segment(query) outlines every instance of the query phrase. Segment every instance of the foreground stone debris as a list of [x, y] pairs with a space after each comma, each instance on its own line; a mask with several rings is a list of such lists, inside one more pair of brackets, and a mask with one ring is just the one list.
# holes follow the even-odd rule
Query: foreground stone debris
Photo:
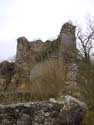
[[84, 112], [84, 111], [79, 105], [75, 105], [75, 106], [68, 110], [64, 110], [64, 104], [54, 103], [47, 101], [48, 102], [44, 101], [46, 102], [37, 102], [27, 103], [23, 103], [7, 105], [0, 105], [0, 125], [80, 125], [81, 119]]

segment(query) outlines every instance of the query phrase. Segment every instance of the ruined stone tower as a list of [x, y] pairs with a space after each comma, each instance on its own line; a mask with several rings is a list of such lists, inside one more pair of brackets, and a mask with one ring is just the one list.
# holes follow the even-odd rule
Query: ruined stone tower
[[62, 27], [62, 28], [60, 32], [60, 37], [59, 35], [60, 39], [60, 52], [62, 56], [63, 54], [64, 61], [67, 63], [71, 61], [71, 59], [75, 58], [74, 57], [73, 53], [76, 49], [76, 43], [75, 30], [75, 26], [74, 26], [70, 23], [65, 23]]
[[77, 65], [75, 61], [76, 59], [76, 51], [77, 51], [76, 47], [76, 43], [75, 30], [76, 27], [74, 26], [70, 23], [65, 23], [62, 27], [60, 34], [60, 54], [63, 55], [63, 60], [65, 64], [66, 77], [65, 81], [67, 93], [70, 94], [72, 93], [72, 89], [77, 87], [77, 77], [76, 79], [77, 75]]
[[[76, 45], [75, 42], [75, 28], [77, 28], [70, 23], [68, 22], [64, 24], [61, 29], [60, 34], [61, 40], [63, 40], [63, 41], [67, 46], [68, 44], [66, 43], [71, 43], [73, 46], [73, 44]], [[75, 43], [72, 42], [73, 40], [74, 42]], [[69, 38], [70, 37], [72, 38]], [[67, 38], [67, 39], [66, 40], [66, 38]]]
[[[0, 91], [7, 90], [10, 92], [12, 91], [13, 98], [15, 94], [16, 93], [21, 93], [25, 92], [26, 93], [30, 93], [30, 97], [31, 99], [33, 80], [34, 79], [38, 78], [43, 75], [39, 73], [41, 70], [41, 66], [43, 70], [47, 68], [47, 66], [46, 64], [50, 61], [54, 62], [53, 61], [57, 62], [58, 61], [62, 61], [58, 64], [65, 66], [62, 68], [60, 66], [60, 71], [57, 69], [59, 72], [64, 70], [64, 73], [63, 75], [62, 72], [60, 78], [62, 79], [64, 74], [64, 76], [64, 80], [62, 81], [61, 81], [62, 86], [63, 87], [59, 89], [63, 89], [64, 88], [64, 84], [62, 84], [63, 83], [65, 83], [66, 89], [67, 94], [71, 94], [73, 88], [77, 86], [77, 78], [76, 80], [77, 72], [77, 65], [75, 61], [76, 57], [76, 45], [75, 30], [75, 26], [74, 26], [70, 23], [65, 23], [62, 27], [59, 35], [58, 38], [52, 41], [49, 40], [45, 42], [40, 41], [42, 40], [37, 40], [30, 42], [24, 37], [21, 37], [17, 39], [17, 44], [16, 61], [12, 63], [5, 61], [1, 63], [0, 64]], [[58, 82], [57, 80], [57, 86], [58, 84], [59, 80]], [[35, 81], [34, 84], [35, 86]]]
[[[65, 23], [62, 27], [58, 38], [52, 42], [42, 42], [41, 40], [37, 40], [32, 42], [29, 42], [25, 37], [21, 37], [16, 40], [18, 40], [17, 47], [16, 62], [17, 68], [20, 73], [20, 79], [22, 76], [22, 80], [24, 78], [26, 81], [29, 80], [30, 74], [32, 68], [31, 68], [33, 64], [37, 64], [37, 63], [36, 59], [41, 60], [42, 55], [44, 52], [47, 53], [49, 52], [45, 52], [49, 50], [49, 44], [50, 46], [50, 47], [54, 48], [53, 43], [55, 43], [57, 45], [59, 44], [57, 53], [53, 52], [54, 50], [50, 52], [48, 57], [47, 58], [47, 59], [56, 57], [58, 54], [60, 59], [62, 57], [65, 65], [66, 75], [65, 83], [67, 87], [70, 91], [71, 90], [72, 86], [76, 85], [76, 78], [77, 70], [77, 66], [75, 62], [76, 54], [75, 55], [76, 49], [76, 45], [75, 30], [75, 26], [74, 26], [70, 23]], [[57, 55], [55, 56], [56, 53]], [[54, 56], [52, 56], [53, 54]], [[58, 44], [57, 43], [58, 41]]]

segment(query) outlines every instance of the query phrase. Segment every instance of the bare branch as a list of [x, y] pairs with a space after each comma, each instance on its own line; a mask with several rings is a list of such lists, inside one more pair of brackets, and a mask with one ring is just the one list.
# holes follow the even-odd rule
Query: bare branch
[[77, 37], [81, 44], [83, 50], [84, 58], [86, 58], [86, 60], [91, 61], [87, 59], [90, 59], [91, 49], [94, 49], [93, 46], [93, 44], [92, 44], [94, 41], [94, 26], [91, 22], [89, 19], [89, 21], [88, 28], [84, 34], [83, 33], [81, 29], [82, 28], [79, 28], [77, 33]]

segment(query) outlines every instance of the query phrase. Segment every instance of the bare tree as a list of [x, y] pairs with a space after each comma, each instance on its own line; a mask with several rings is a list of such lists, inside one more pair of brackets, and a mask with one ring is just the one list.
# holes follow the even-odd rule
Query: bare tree
[[80, 88], [81, 96], [84, 100], [88, 106], [90, 108], [88, 109], [94, 110], [94, 63], [91, 63], [91, 56], [94, 51], [94, 24], [89, 18], [87, 25], [87, 27], [85, 27], [84, 34], [81, 29], [80, 27], [77, 33], [77, 37], [80, 44], [81, 45], [79, 49], [81, 53], [81, 56], [83, 60], [81, 60], [78, 66], [78, 76], [77, 74], [79, 86]]
[[82, 56], [85, 61], [86, 62], [90, 62], [90, 56], [93, 51], [94, 47], [94, 25], [90, 19], [88, 19], [88, 22], [86, 27], [88, 28], [85, 28], [85, 30], [84, 34], [81, 28], [78, 28], [77, 34], [77, 38], [80, 43], [81, 47], [80, 45], [80, 52], [82, 49]]

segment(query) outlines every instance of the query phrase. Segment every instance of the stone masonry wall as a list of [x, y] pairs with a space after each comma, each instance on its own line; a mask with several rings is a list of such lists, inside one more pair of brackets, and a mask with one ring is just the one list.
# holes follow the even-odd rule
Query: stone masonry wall
[[[27, 76], [26, 81], [29, 75], [30, 77], [31, 68], [33, 64], [36, 64], [36, 61], [34, 60], [38, 59], [38, 55], [40, 55], [40, 57], [42, 57], [41, 52], [43, 52], [44, 49], [46, 51], [48, 45], [49, 47], [49, 43], [51, 43], [51, 41], [47, 43], [48, 42], [42, 42], [41, 40], [37, 40], [32, 42], [29, 42], [26, 38], [22, 37], [21, 37], [19, 38], [18, 39], [17, 50], [16, 61], [17, 69], [21, 71], [22, 73], [22, 77], [24, 72], [25, 73], [24, 78]], [[58, 58], [63, 58], [63, 60], [65, 64], [66, 69], [69, 69], [71, 67], [73, 67], [73, 65], [76, 65], [74, 61], [76, 57], [75, 58], [76, 54], [76, 45], [75, 30], [75, 26], [74, 26], [70, 23], [65, 23], [62, 27], [62, 28], [58, 37], [58, 41], [57, 39], [56, 43], [58, 50], [57, 52]], [[75, 83], [76, 75], [75, 76], [75, 78], [71, 77], [70, 81], [68, 77], [66, 79], [66, 84], [69, 83], [67, 84]], [[77, 71], [73, 69], [71, 70], [73, 71], [67, 70], [66, 70], [67, 74], [66, 76], [69, 76], [69, 74], [75, 74], [77, 73]], [[56, 56], [54, 52], [50, 52], [49, 56], [48, 58], [52, 57], [53, 53], [54, 53], [54, 57]], [[55, 46], [51, 46], [52, 48]]]
[[48, 102], [31, 102], [33, 103], [19, 104], [14, 104], [3, 106], [5, 105], [0, 105], [0, 125], [82, 125], [80, 124], [83, 111], [82, 110], [80, 107], [75, 107], [70, 110], [64, 110], [64, 108], [63, 104], [54, 103]]
[[[75, 56], [73, 52], [76, 48], [75, 30], [75, 26], [69, 23], [65, 23], [62, 27], [62, 28], [58, 37], [56, 40], [43, 42], [40, 40], [38, 40], [30, 42], [24, 37], [21, 37], [17, 39], [17, 47], [16, 60], [13, 64], [6, 62], [6, 61], [0, 64], [0, 90], [4, 91], [5, 90], [19, 92], [31, 92], [32, 84], [32, 76], [31, 72], [34, 71], [34, 66], [36, 66], [36, 65], [44, 62], [44, 60], [46, 61], [53, 58], [57, 60], [59, 58], [63, 58], [63, 61], [65, 65], [66, 73], [66, 79], [65, 83], [68, 87], [70, 91], [71, 90], [70, 87], [71, 85], [76, 84], [76, 78], [77, 70], [78, 69], [74, 70], [77, 66], [74, 61]], [[38, 68], [36, 68], [36, 71], [40, 69]], [[46, 55], [46, 59], [45, 57]]]

